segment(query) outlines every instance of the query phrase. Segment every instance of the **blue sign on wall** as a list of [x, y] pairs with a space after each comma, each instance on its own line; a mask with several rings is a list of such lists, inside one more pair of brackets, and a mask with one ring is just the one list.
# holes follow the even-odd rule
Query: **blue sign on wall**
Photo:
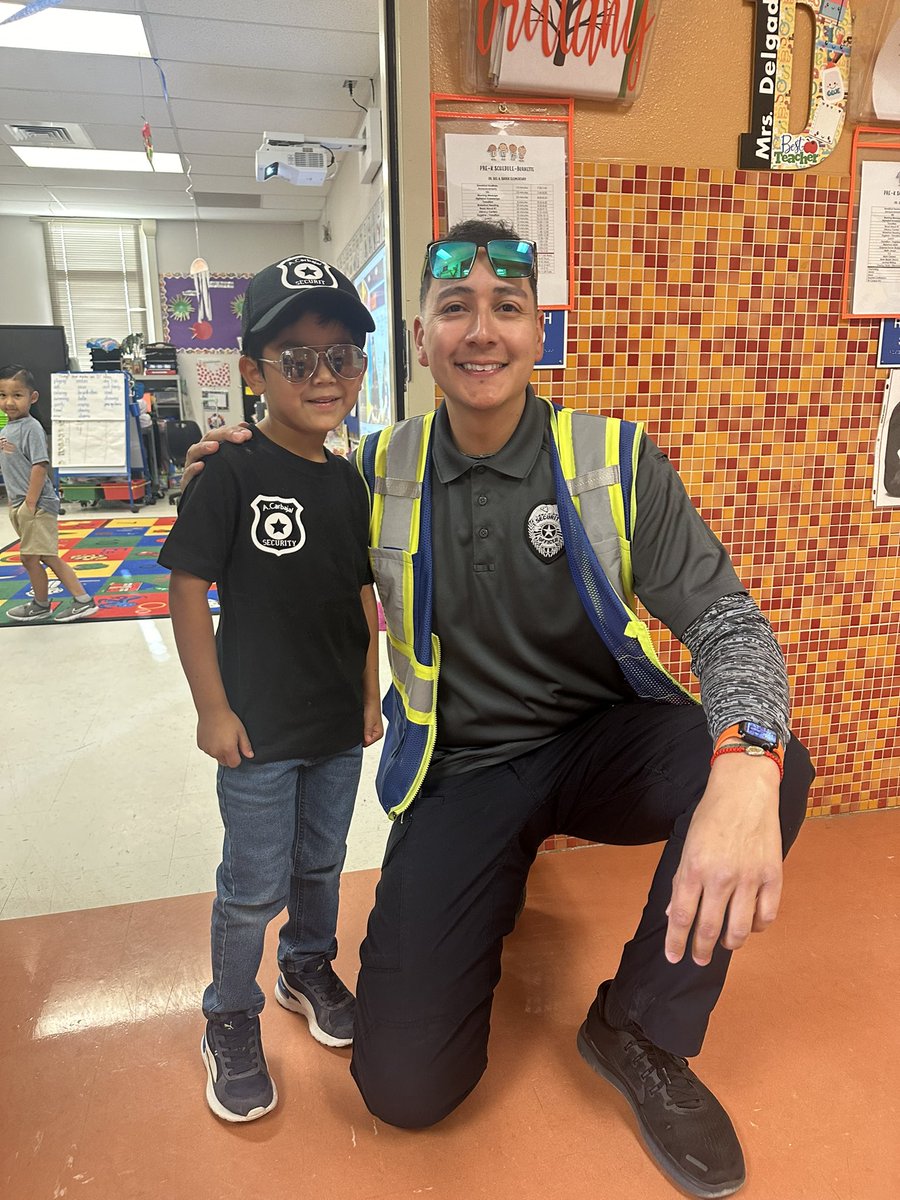
[[560, 368], [565, 366], [566, 346], [567, 314], [565, 310], [553, 310], [545, 312], [544, 323], [544, 352], [542, 357], [536, 364], [536, 369], [543, 369]]
[[892, 319], [884, 319], [881, 323], [881, 331], [879, 339], [878, 358], [877, 363], [878, 367], [900, 367], [900, 320]]

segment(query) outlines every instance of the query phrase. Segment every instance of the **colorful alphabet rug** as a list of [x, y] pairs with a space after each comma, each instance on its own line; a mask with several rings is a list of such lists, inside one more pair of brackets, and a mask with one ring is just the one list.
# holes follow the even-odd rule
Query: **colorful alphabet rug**
[[[59, 523], [59, 556], [70, 564], [98, 606], [98, 611], [80, 622], [168, 617], [168, 571], [157, 563], [157, 555], [174, 521], [174, 517], [125, 516], [107, 519], [61, 519]], [[6, 615], [8, 610], [32, 598], [31, 585], [19, 559], [19, 543], [15, 542], [0, 550], [0, 627], [23, 627], [31, 623], [12, 620]], [[50, 600], [53, 608], [70, 598], [53, 575], [49, 573]], [[217, 593], [214, 586], [209, 593], [210, 611], [219, 612]]]

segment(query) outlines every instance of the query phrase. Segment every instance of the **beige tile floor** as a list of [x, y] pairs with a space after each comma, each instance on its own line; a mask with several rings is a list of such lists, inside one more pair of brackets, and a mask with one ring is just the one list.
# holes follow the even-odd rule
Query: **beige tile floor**
[[[6, 705], [0, 749], [0, 918], [5, 919], [205, 892], [213, 887], [222, 834], [215, 795], [215, 763], [196, 749], [194, 713], [168, 619], [0, 629], [0, 660]], [[389, 824], [374, 795], [378, 749], [367, 750], [344, 869], [355, 870], [380, 865]], [[3, 506], [0, 518], [0, 546], [16, 540]], [[125, 507], [92, 513], [71, 508], [69, 517], [126, 515]], [[142, 510], [145, 515], [172, 515], [173, 508], [161, 503]]]
[[[659, 847], [598, 847], [540, 855], [530, 875], [526, 909], [504, 948], [502, 977], [493, 1007], [488, 1070], [475, 1092], [445, 1122], [419, 1132], [392, 1128], [368, 1114], [348, 1073], [350, 1049], [328, 1050], [311, 1041], [304, 1021], [269, 1002], [262, 1015], [263, 1036], [281, 1100], [272, 1115], [246, 1126], [218, 1122], [205, 1105], [199, 997], [208, 976], [209, 894], [0, 922], [0, 1046], [5, 1100], [0, 1128], [0, 1195], [5, 1200], [518, 1200], [676, 1200], [680, 1197], [639, 1143], [634, 1118], [622, 1097], [579, 1060], [575, 1036], [599, 981], [611, 973], [638, 917]], [[900, 811], [808, 821], [790, 857], [779, 921], [738, 953], [696, 1069], [730, 1111], [744, 1148], [749, 1178], [739, 1200], [896, 1200], [900, 1193], [896, 999], [900, 985], [897, 848]], [[378, 872], [346, 873], [342, 885], [337, 968], [351, 988]], [[276, 975], [277, 920], [270, 927], [259, 982], [270, 998]]]

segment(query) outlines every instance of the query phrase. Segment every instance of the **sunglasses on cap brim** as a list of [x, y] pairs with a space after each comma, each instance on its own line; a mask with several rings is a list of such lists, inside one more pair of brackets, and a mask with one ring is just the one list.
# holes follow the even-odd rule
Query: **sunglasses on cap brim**
[[[423, 274], [427, 273], [437, 280], [463, 279], [469, 275], [476, 261], [480, 245], [471, 241], [442, 239], [430, 243], [427, 248], [425, 266]], [[502, 279], [531, 277], [535, 274], [536, 246], [534, 242], [515, 239], [492, 239], [484, 245], [488, 260], [495, 274]]]

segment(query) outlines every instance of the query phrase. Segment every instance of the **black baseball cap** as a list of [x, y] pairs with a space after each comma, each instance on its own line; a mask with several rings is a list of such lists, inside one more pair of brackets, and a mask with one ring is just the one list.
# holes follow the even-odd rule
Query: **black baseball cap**
[[308, 308], [324, 315], [333, 316], [342, 321], [350, 329], [374, 332], [375, 326], [370, 310], [363, 304], [355, 287], [349, 278], [336, 268], [318, 259], [297, 253], [265, 268], [253, 277], [246, 293], [242, 317], [242, 335], [245, 340], [251, 334], [260, 335], [290, 308], [292, 315], [299, 315]]

